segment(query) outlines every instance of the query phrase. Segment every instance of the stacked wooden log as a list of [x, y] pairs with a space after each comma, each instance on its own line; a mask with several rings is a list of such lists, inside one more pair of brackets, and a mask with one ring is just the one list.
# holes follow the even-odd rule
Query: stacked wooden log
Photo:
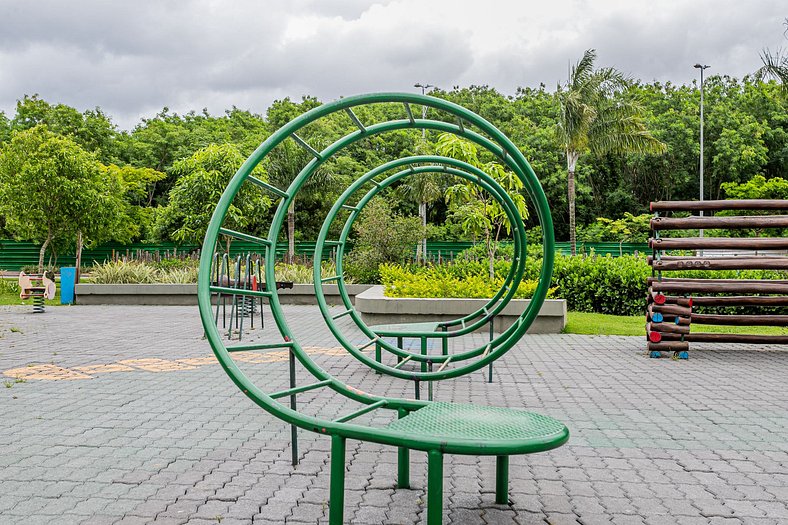
[[[674, 358], [688, 358], [689, 342], [731, 342], [765, 344], [788, 344], [788, 335], [731, 334], [691, 332], [693, 325], [777, 326], [788, 327], [788, 313], [750, 315], [730, 313], [716, 314], [697, 312], [700, 307], [716, 307], [720, 309], [745, 306], [757, 309], [761, 307], [788, 307], [788, 280], [717, 279], [713, 278], [663, 278], [663, 272], [686, 270], [749, 270], [753, 269], [788, 270], [788, 240], [785, 236], [763, 237], [662, 237], [664, 231], [671, 230], [713, 229], [738, 230], [788, 228], [788, 215], [776, 214], [788, 210], [788, 200], [715, 200], [711, 201], [663, 201], [650, 203], [655, 215], [651, 222], [652, 237], [649, 242], [653, 252], [648, 259], [653, 271], [648, 281], [648, 301], [646, 331], [650, 356], [659, 358], [663, 351], [673, 352]], [[743, 210], [756, 211], [759, 215], [713, 216], [714, 211]], [[700, 212], [695, 217], [667, 217], [671, 212]]]

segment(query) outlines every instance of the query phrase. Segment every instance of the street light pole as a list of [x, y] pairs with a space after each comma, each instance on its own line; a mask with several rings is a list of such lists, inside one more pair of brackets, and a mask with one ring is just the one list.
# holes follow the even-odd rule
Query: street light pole
[[[413, 86], [420, 89], [421, 87], [422, 95], [426, 95], [426, 89], [437, 86], [426, 84], [417, 83]], [[426, 105], [422, 105], [422, 119], [426, 119], [427, 107]], [[422, 128], [422, 137], [424, 141], [426, 138], [426, 128]]]
[[[710, 67], [709, 65], [701, 65], [700, 63], [696, 63], [693, 67], [700, 70], [700, 151], [699, 168], [700, 198], [701, 203], [704, 199], [704, 70]], [[699, 233], [700, 238], [704, 236], [704, 230], [700, 228]], [[700, 216], [703, 216], [703, 210], [700, 210]]]

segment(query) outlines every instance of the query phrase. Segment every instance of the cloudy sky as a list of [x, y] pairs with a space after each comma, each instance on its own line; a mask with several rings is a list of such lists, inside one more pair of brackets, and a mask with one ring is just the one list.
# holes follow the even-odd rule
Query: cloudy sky
[[79, 0], [0, 0], [0, 110], [11, 116], [17, 99], [36, 92], [48, 101], [66, 103], [82, 110], [99, 105], [126, 129], [165, 106], [179, 112], [206, 108], [216, 114], [233, 105], [261, 113], [274, 99], [310, 94], [325, 100], [368, 91], [412, 90], [415, 82], [430, 83], [446, 89], [456, 85], [489, 84], [510, 95], [519, 86], [537, 86], [542, 82], [551, 90], [567, 73], [568, 62], [575, 62], [586, 48], [597, 48], [600, 66], [612, 65], [640, 79], [688, 83], [698, 75], [691, 65], [699, 61], [713, 66], [709, 73], [740, 77], [760, 67], [758, 52], [765, 47], [788, 47], [783, 23], [788, 14], [785, 0], [500, 0], [186, 0], [136, 1]]

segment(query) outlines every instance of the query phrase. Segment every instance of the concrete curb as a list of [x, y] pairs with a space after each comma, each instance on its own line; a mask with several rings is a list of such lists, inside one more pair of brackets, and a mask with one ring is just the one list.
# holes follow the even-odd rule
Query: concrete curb
[[[101, 305], [114, 304], [137, 305], [197, 305], [197, 284], [97, 284], [81, 283], [76, 285], [77, 304], [86, 305]], [[316, 304], [313, 284], [295, 284], [292, 289], [279, 290], [278, 294], [281, 304]], [[324, 285], [324, 293], [329, 304], [342, 304], [337, 285]], [[352, 301], [356, 295], [368, 289], [371, 285], [354, 284], [345, 286]]]
[[[372, 286], [356, 296], [355, 305], [365, 323], [371, 325], [452, 320], [477, 310], [487, 303], [487, 299], [449, 298], [392, 298], [384, 296], [382, 286]], [[560, 333], [566, 325], [567, 308], [565, 299], [550, 299], [545, 301], [537, 317], [529, 329], [527, 333]], [[531, 301], [527, 299], [516, 299], [511, 301], [495, 319], [495, 330], [500, 332], [511, 326], [519, 317]]]

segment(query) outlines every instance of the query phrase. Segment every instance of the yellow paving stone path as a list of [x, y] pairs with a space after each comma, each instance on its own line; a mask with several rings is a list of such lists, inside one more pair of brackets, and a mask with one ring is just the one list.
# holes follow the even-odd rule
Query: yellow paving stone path
[[[201, 366], [209, 365], [217, 363], [216, 357], [212, 355], [204, 357], [184, 358], [172, 360], [157, 358], [126, 359], [113, 363], [101, 363], [68, 368], [50, 364], [32, 364], [3, 371], [3, 375], [15, 379], [53, 381], [89, 379], [102, 374], [121, 372], [142, 371], [155, 373], [194, 370]], [[288, 351], [272, 351], [270, 352], [251, 352], [234, 355], [236, 361], [254, 364], [288, 361]], [[339, 347], [330, 348], [314, 347], [305, 347], [306, 352], [331, 356], [347, 356], [346, 351]]]

